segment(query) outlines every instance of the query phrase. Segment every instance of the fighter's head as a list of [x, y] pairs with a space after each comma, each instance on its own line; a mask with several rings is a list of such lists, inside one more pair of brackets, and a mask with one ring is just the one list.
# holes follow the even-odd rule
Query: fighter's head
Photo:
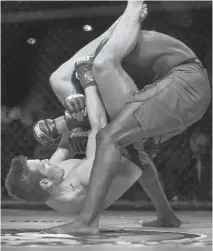
[[209, 148], [211, 145], [211, 137], [205, 133], [201, 132], [199, 132], [195, 131], [190, 138], [190, 148], [192, 152], [194, 157], [196, 158], [200, 158], [208, 152]]
[[19, 156], [12, 159], [11, 167], [8, 174], [6, 178], [6, 182], [5, 184], [9, 194], [14, 198], [25, 201], [37, 203], [42, 203], [46, 201], [50, 197], [54, 187], [58, 185], [63, 179], [64, 174], [64, 170], [58, 167], [49, 164], [47, 160], [30, 160], [26, 158], [28, 157], [23, 156]]

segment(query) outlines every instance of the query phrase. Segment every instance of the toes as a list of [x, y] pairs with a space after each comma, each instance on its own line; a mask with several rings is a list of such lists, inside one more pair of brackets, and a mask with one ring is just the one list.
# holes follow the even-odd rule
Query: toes
[[40, 232], [39, 233], [39, 234], [43, 234], [47, 235], [48, 234], [52, 234], [52, 232], [48, 231], [42, 231]]
[[145, 227], [147, 223], [148, 222], [143, 222], [142, 221], [141, 226]]
[[143, 4], [142, 9], [142, 10], [146, 8], [147, 8], [147, 4]]
[[40, 231], [39, 234], [46, 234], [46, 232], [44, 231]]
[[162, 222], [158, 220], [148, 221], [144, 220], [141, 225], [144, 227], [162, 227]]
[[147, 6], [146, 8], [145, 6], [142, 10], [141, 14], [141, 18], [145, 18], [147, 16], [148, 12]]
[[150, 222], [148, 221], [143, 221], [141, 225], [145, 227], [150, 226]]
[[148, 11], [146, 11], [141, 14], [141, 19], [144, 20], [147, 16], [148, 15]]
[[39, 234], [58, 234], [61, 232], [57, 229], [53, 230], [48, 229], [50, 230], [45, 230], [47, 231], [44, 230], [39, 232]]
[[148, 9], [146, 8], [142, 10], [142, 15], [144, 13], [148, 13]]

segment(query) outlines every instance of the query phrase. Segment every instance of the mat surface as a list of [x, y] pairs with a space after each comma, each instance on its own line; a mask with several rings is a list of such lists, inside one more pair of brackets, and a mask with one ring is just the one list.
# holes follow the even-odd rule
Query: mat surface
[[2, 250], [43, 250], [58, 250], [62, 251], [67, 250], [118, 250], [123, 250], [123, 251], [143, 248], [144, 251], [149, 250], [171, 250], [171, 246], [173, 251], [180, 250], [201, 250], [206, 251], [212, 249], [211, 212], [204, 211], [176, 212], [184, 224], [179, 228], [142, 228], [140, 223], [144, 220], [151, 220], [155, 218], [155, 212], [117, 211], [107, 211], [102, 215], [100, 223], [101, 237], [92, 237], [65, 235], [43, 234], [39, 234], [40, 230], [67, 222], [72, 220], [72, 218], [49, 211], [15, 210], [2, 210], [2, 223], [1, 240]]

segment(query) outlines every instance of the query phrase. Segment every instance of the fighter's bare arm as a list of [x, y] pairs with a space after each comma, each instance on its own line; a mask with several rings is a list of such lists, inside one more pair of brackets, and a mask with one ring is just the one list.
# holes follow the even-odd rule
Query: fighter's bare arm
[[71, 58], [63, 64], [54, 72], [52, 74], [50, 77], [50, 84], [54, 92], [61, 102], [63, 104], [64, 104], [64, 100], [69, 96], [77, 93], [77, 91], [74, 85], [71, 80], [74, 69], [75, 62], [81, 57], [94, 54], [96, 49], [102, 40], [110, 36], [120, 19], [120, 16], [116, 21], [107, 31], [97, 38], [88, 44], [79, 51]]
[[98, 87], [93, 85], [94, 86], [90, 86], [85, 89], [86, 99], [86, 105], [89, 119], [91, 127], [91, 131], [88, 140], [86, 152], [86, 158], [94, 160], [96, 147], [96, 135], [99, 130], [107, 125], [107, 121], [106, 112], [99, 93]]
[[61, 140], [56, 150], [53, 154], [49, 160], [49, 163], [53, 165], [57, 165], [61, 162], [65, 160], [74, 158], [74, 157], [76, 154], [74, 150], [70, 147], [69, 146], [69, 140], [68, 140], [70, 132], [69, 131], [69, 135], [68, 132], [62, 134]]
[[[89, 136], [86, 151], [86, 159], [92, 164], [95, 156], [96, 144], [96, 135], [98, 131], [102, 128], [106, 126], [107, 122], [106, 112], [103, 103], [102, 103], [98, 89], [98, 87], [93, 85], [94, 86], [90, 86], [85, 89], [86, 99], [86, 104], [89, 121], [91, 126], [91, 130]], [[73, 158], [75, 156], [75, 152], [73, 151], [70, 143], [68, 139], [70, 137], [72, 137], [72, 133], [68, 131], [62, 134], [62, 137], [57, 149], [50, 159], [50, 163], [56, 165], [65, 160], [69, 158]]]
[[[80, 165], [83, 169], [93, 165], [96, 149], [96, 136], [98, 132], [101, 128], [105, 127], [107, 123], [107, 119], [105, 109], [100, 97], [98, 89], [98, 87], [93, 85], [94, 86], [90, 86], [85, 89], [86, 99], [86, 105], [88, 113], [88, 117], [91, 125], [91, 130], [89, 134], [88, 139], [86, 150], [86, 158], [79, 162], [78, 165]], [[89, 176], [86, 179], [88, 182], [90, 178], [90, 172], [88, 172], [84, 174]], [[74, 137], [75, 132], [73, 132], [70, 137]], [[76, 136], [78, 137], [78, 132], [76, 132]]]
[[[91, 86], [85, 89], [86, 99], [86, 105], [88, 113], [88, 115], [91, 127], [91, 131], [89, 135], [86, 151], [86, 159], [92, 164], [94, 159], [96, 147], [96, 135], [98, 131], [102, 128], [106, 126], [107, 122], [106, 114], [104, 106], [101, 100], [97, 86]], [[72, 144], [68, 139], [69, 137], [72, 138], [72, 135], [75, 133], [73, 129], [73, 133], [72, 133], [68, 131], [63, 133], [62, 136], [61, 140], [55, 152], [50, 159], [50, 163], [56, 165], [57, 165], [61, 162], [69, 158], [73, 158], [75, 155], [75, 151], [73, 150], [72, 152]]]

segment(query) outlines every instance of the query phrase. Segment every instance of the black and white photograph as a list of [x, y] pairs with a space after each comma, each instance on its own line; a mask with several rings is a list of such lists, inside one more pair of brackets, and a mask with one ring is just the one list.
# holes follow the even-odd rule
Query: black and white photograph
[[126, 1], [1, 1], [1, 247], [2, 251], [132, 251], [212, 251], [212, 1], [158, 1], [128, 0]]

